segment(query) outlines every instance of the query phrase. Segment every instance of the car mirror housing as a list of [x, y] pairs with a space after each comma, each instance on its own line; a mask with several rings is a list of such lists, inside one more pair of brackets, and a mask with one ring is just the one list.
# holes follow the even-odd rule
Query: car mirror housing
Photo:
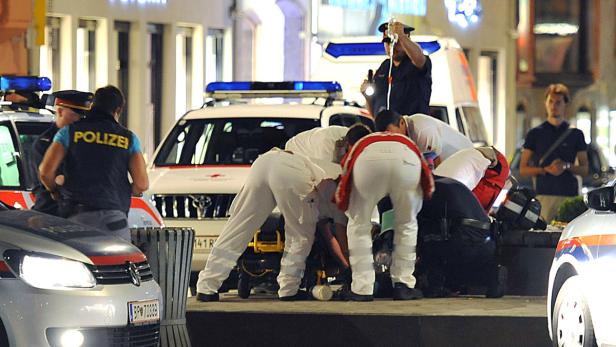
[[607, 211], [614, 210], [614, 186], [607, 186], [592, 190], [585, 194], [584, 199], [585, 203], [589, 208], [600, 211]]

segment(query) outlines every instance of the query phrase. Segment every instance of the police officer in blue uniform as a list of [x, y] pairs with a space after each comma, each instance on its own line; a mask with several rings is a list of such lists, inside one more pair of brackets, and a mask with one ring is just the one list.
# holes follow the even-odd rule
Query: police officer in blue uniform
[[[57, 194], [58, 186], [52, 176], [64, 159], [66, 201], [71, 205], [69, 219], [96, 227], [108, 233], [125, 239], [130, 242], [130, 235], [127, 219], [132, 194], [139, 194], [146, 190], [149, 184], [139, 140], [135, 134], [118, 123], [124, 104], [124, 98], [120, 90], [113, 86], [106, 86], [95, 91], [92, 109], [86, 118], [61, 129], [55, 136], [51, 145], [40, 166], [40, 179], [52, 196]], [[128, 173], [132, 181], [129, 181]]]
[[[42, 161], [45, 154], [58, 130], [84, 117], [87, 111], [91, 109], [93, 97], [92, 93], [73, 90], [63, 90], [51, 94], [56, 111], [55, 121], [53, 125], [39, 136], [32, 145], [32, 156], [30, 162], [32, 166], [31, 172], [38, 174], [38, 168]], [[35, 203], [32, 209], [52, 215], [61, 216], [59, 209], [58, 201], [54, 200], [50, 194], [36, 176], [36, 184], [33, 189], [33, 193], [35, 197]]]

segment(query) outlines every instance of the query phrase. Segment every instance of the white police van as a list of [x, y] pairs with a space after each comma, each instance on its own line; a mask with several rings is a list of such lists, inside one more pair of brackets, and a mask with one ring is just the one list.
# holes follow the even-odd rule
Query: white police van
[[287, 140], [300, 132], [314, 128], [335, 125], [349, 126], [359, 121], [373, 127], [373, 122], [366, 110], [341, 100], [341, 86], [335, 82], [293, 81], [289, 82], [215, 82], [208, 85], [205, 92], [212, 98], [200, 109], [189, 111], [178, 121], [158, 147], [148, 168], [150, 187], [148, 193], [164, 220], [165, 226], [192, 227], [196, 232], [192, 266], [193, 272], [201, 270], [214, 243], [228, 219], [231, 202], [245, 181], [251, 165], [258, 156], [274, 147], [283, 148]]
[[[34, 204], [34, 197], [32, 190], [38, 182], [38, 171], [32, 161], [32, 146], [34, 142], [41, 134], [52, 126], [54, 122], [54, 114], [43, 108], [30, 107], [24, 110], [15, 106], [12, 102], [4, 101], [4, 94], [16, 90], [23, 92], [37, 92], [46, 91], [51, 88], [51, 81], [44, 77], [22, 76], [0, 76], [0, 201], [12, 207], [23, 209], [30, 209]], [[162, 227], [162, 217], [150, 203], [142, 197], [132, 197], [128, 220], [130, 227]], [[32, 105], [39, 107], [43, 105]]]
[[[455, 39], [451, 38], [441, 38], [433, 36], [412, 36], [412, 40], [417, 43], [430, 58], [432, 62], [432, 92], [430, 102], [430, 111], [431, 115], [447, 123], [468, 137], [477, 145], [487, 145], [487, 135], [478, 105], [477, 95], [472, 76], [464, 52]], [[381, 37], [372, 36], [368, 37], [340, 38], [326, 43], [321, 57], [313, 75], [313, 79], [318, 79], [326, 76], [339, 82], [343, 88], [345, 98], [362, 104], [366, 101], [359, 91], [362, 82], [366, 77], [369, 69], [376, 70], [387, 57]]]

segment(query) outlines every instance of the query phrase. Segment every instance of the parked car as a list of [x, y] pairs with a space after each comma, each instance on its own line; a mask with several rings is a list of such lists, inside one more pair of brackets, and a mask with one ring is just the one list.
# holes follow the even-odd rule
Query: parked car
[[107, 235], [90, 227], [34, 211], [12, 209], [0, 203], [0, 294], [0, 346], [20, 347], [25, 346], [77, 347], [82, 346], [158, 346], [162, 299], [161, 291], [153, 276], [145, 256], [138, 248], [118, 238]]
[[616, 331], [614, 327], [614, 312], [616, 312], [616, 273], [616, 209], [614, 180], [606, 186], [588, 192], [584, 198], [589, 210], [569, 223], [563, 231], [555, 253], [554, 259], [550, 270], [547, 301], [548, 327], [554, 346], [584, 346], [582, 347], [616, 345]]
[[[21, 77], [0, 77], [1, 81], [0, 85], [0, 200], [10, 206], [22, 209], [30, 209], [34, 204], [34, 196], [31, 191], [38, 181], [38, 170], [32, 162], [32, 146], [37, 137], [52, 126], [54, 119], [53, 114], [40, 105], [32, 105], [37, 107], [16, 108], [9, 102], [3, 102], [2, 95], [5, 90], [1, 88], [12, 89], [14, 84], [18, 84], [21, 91], [44, 91], [40, 81], [49, 80], [45, 78]], [[130, 227], [158, 227], [163, 225], [162, 217], [150, 202], [142, 197], [132, 197], [128, 219]]]
[[[607, 160], [600, 149], [596, 144], [592, 143], [588, 145], [587, 150], [589, 166], [589, 172], [587, 176], [582, 177], [582, 193], [591, 188], [600, 187], [616, 177], [616, 172], [615, 168], [610, 166]], [[510, 165], [511, 175], [515, 177], [519, 186], [533, 188], [533, 186], [531, 178], [527, 176], [521, 176], [519, 169], [522, 150], [522, 146], [520, 144], [517, 148], [511, 160]]]

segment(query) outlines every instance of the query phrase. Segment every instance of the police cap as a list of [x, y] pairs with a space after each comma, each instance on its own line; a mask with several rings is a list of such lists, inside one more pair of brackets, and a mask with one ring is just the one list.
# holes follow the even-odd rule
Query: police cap
[[93, 98], [93, 93], [87, 92], [83, 92], [75, 90], [64, 90], [51, 93], [55, 97], [54, 104], [55, 106], [59, 106], [69, 108], [75, 112], [81, 114], [85, 114], [86, 112], [91, 110]]
[[[380, 24], [378, 28], [378, 31], [383, 33], [384, 32], [387, 30], [389, 22], [385, 22], [381, 24]], [[404, 29], [405, 34], [408, 34], [414, 31], [414, 27], [409, 26], [405, 24], [402, 24]]]

